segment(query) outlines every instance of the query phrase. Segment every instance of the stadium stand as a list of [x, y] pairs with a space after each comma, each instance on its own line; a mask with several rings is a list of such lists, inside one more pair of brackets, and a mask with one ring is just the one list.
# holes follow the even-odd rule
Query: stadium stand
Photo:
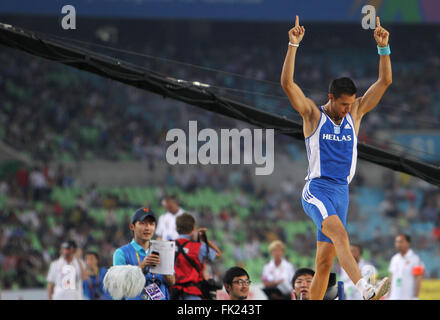
[[[74, 165], [77, 161], [90, 161], [105, 159], [117, 161], [148, 160], [150, 173], [163, 161], [165, 152], [164, 137], [168, 129], [187, 126], [188, 119], [197, 118], [201, 127], [218, 128], [235, 126], [236, 122], [154, 95], [77, 70], [2, 48], [0, 79], [0, 140], [43, 165], [31, 166], [14, 161], [3, 162], [0, 169], [0, 285], [2, 289], [44, 287], [49, 262], [58, 255], [57, 248], [66, 237], [75, 239], [82, 249], [95, 249], [101, 252], [103, 265], [110, 266], [114, 249], [125, 243], [130, 236], [125, 225], [127, 219], [138, 206], [149, 205], [158, 213], [164, 213], [159, 201], [165, 193], [175, 193], [185, 209], [197, 215], [199, 224], [211, 230], [209, 236], [218, 243], [224, 254], [216, 266], [217, 277], [221, 279], [222, 272], [233, 265], [244, 265], [251, 279], [260, 279], [263, 264], [268, 260], [267, 245], [277, 237], [287, 244], [286, 256], [295, 267], [314, 267], [313, 255], [315, 248], [314, 226], [303, 213], [299, 199], [304, 177], [284, 181], [275, 189], [256, 186], [244, 169], [224, 176], [217, 171], [189, 175], [177, 170], [169, 174], [164, 186], [111, 186], [82, 185], [76, 181]], [[436, 278], [440, 277], [440, 190], [408, 176], [391, 174], [382, 178], [379, 186], [366, 184], [360, 175], [355, 178], [351, 192], [352, 201], [348, 229], [351, 236], [364, 244], [366, 258], [376, 265], [380, 276], [387, 274], [389, 260], [393, 253], [393, 236], [402, 230], [413, 235], [413, 245], [426, 265], [426, 277]], [[360, 140], [386, 147], [393, 143], [381, 141], [380, 132], [400, 128], [419, 130], [434, 129], [440, 120], [440, 61], [437, 54], [439, 42], [426, 42], [420, 34], [412, 46], [406, 46], [406, 41], [400, 42], [404, 49], [400, 51], [396, 40], [394, 50], [402, 53], [393, 57], [394, 86], [385, 97], [379, 111], [366, 117], [360, 135]], [[202, 40], [203, 50], [196, 46], [191, 50], [178, 39], [163, 44], [154, 34], [144, 44], [124, 37], [130, 50], [197, 64], [209, 68], [216, 68], [258, 79], [278, 81], [284, 47], [270, 46], [272, 34], [266, 33], [259, 42], [250, 44], [248, 39], [236, 39], [230, 48], [227, 39], [218, 39], [212, 47]], [[339, 37], [326, 37], [325, 28], [317, 26], [317, 33], [321, 31], [320, 42], [310, 39], [308, 53], [298, 58], [298, 78], [310, 95], [319, 101], [325, 98], [325, 88], [317, 86], [328, 83], [334, 76], [353, 75], [362, 93], [377, 75], [377, 61], [373, 47], [358, 40], [349, 41], [347, 50], [321, 50], [331, 43], [336, 46], [347, 37], [353, 39], [348, 30]], [[141, 60], [147, 67], [173, 77], [200, 81], [243, 91], [233, 94], [223, 88], [217, 88], [218, 92], [233, 96], [265, 110], [298, 119], [285, 99], [269, 96], [282, 94], [274, 84], [239, 79], [231, 74], [221, 75], [171, 63]], [[305, 157], [303, 145], [283, 136], [277, 136], [277, 152], [288, 155], [291, 162]], [[413, 62], [412, 57], [423, 46], [424, 59]], [[118, 26], [120, 32], [127, 34], [129, 26]], [[268, 95], [251, 94], [251, 90]]]

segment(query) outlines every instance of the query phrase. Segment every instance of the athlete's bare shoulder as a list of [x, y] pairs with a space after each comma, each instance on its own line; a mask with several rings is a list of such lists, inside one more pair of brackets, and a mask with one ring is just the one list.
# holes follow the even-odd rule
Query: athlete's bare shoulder
[[311, 112], [307, 113], [309, 114], [302, 115], [303, 121], [303, 129], [304, 135], [306, 138], [310, 136], [315, 130], [319, 124], [319, 122], [321, 118], [321, 111], [317, 105], [317, 104], [312, 101], [311, 99], [307, 98], [309, 105], [310, 103], [310, 108]]

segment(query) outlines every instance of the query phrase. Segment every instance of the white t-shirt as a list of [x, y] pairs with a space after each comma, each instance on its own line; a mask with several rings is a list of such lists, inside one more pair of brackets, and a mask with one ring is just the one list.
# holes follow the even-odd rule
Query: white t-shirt
[[[340, 277], [340, 281], [344, 282], [344, 291], [346, 300], [364, 300], [361, 294], [349, 277], [345, 270], [341, 268]], [[365, 278], [369, 277], [371, 273], [377, 274], [376, 268], [369, 262], [361, 258], [359, 261], [358, 266], [361, 272], [361, 275]]]
[[415, 279], [414, 272], [419, 273], [420, 267], [424, 269], [424, 265], [422, 261], [417, 254], [415, 254], [410, 248], [407, 253], [403, 256], [399, 253], [395, 254], [392, 258], [390, 263], [389, 270], [392, 276], [392, 280], [391, 285], [390, 294], [388, 299], [393, 300], [410, 300], [415, 298]]
[[31, 186], [32, 186], [38, 189], [47, 187], [48, 185], [47, 181], [43, 173], [39, 171], [32, 171], [30, 175], [30, 180]]
[[57, 260], [51, 262], [49, 270], [47, 277], [47, 281], [54, 284], [53, 300], [83, 300], [83, 287], [82, 283], [81, 270], [77, 259], [73, 259], [71, 263], [68, 263], [62, 256]]
[[295, 273], [295, 269], [291, 263], [284, 259], [283, 258], [281, 262], [277, 267], [272, 259], [268, 264], [264, 265], [262, 276], [263, 281], [272, 282], [282, 280], [284, 281], [276, 287], [284, 294], [289, 294], [293, 290], [292, 285], [292, 280]]
[[170, 213], [172, 212], [167, 212], [159, 217], [156, 230], [156, 235], [161, 237], [163, 241], [164, 240], [175, 240], [178, 238], [178, 234], [176, 228], [176, 217], [184, 213], [185, 211], [181, 208], [179, 208], [178, 212], [175, 214]]

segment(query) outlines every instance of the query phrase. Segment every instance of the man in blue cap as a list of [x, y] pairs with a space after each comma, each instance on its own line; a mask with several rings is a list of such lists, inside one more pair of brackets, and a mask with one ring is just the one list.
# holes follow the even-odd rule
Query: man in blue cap
[[173, 285], [175, 281], [175, 275], [162, 275], [149, 272], [150, 267], [160, 264], [160, 258], [158, 254], [150, 251], [150, 241], [155, 233], [156, 223], [156, 218], [151, 209], [143, 207], [137, 210], [132, 217], [129, 227], [133, 232], [133, 240], [129, 243], [119, 248], [113, 253], [113, 266], [124, 265], [132, 265], [139, 266], [142, 270], [146, 279], [146, 285], [142, 293], [137, 296], [134, 300], [169, 300], [169, 296], [168, 287]]

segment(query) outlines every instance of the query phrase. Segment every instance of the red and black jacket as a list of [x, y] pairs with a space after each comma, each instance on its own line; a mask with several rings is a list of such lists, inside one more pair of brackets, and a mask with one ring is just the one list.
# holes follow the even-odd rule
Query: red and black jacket
[[175, 274], [176, 280], [175, 285], [171, 288], [174, 290], [180, 291], [190, 295], [202, 296], [202, 293], [200, 289], [200, 285], [203, 280], [202, 269], [203, 271], [203, 266], [199, 259], [199, 253], [201, 246], [201, 242], [195, 242], [184, 238], [180, 238], [175, 241], [176, 243], [177, 251], [175, 257]]

